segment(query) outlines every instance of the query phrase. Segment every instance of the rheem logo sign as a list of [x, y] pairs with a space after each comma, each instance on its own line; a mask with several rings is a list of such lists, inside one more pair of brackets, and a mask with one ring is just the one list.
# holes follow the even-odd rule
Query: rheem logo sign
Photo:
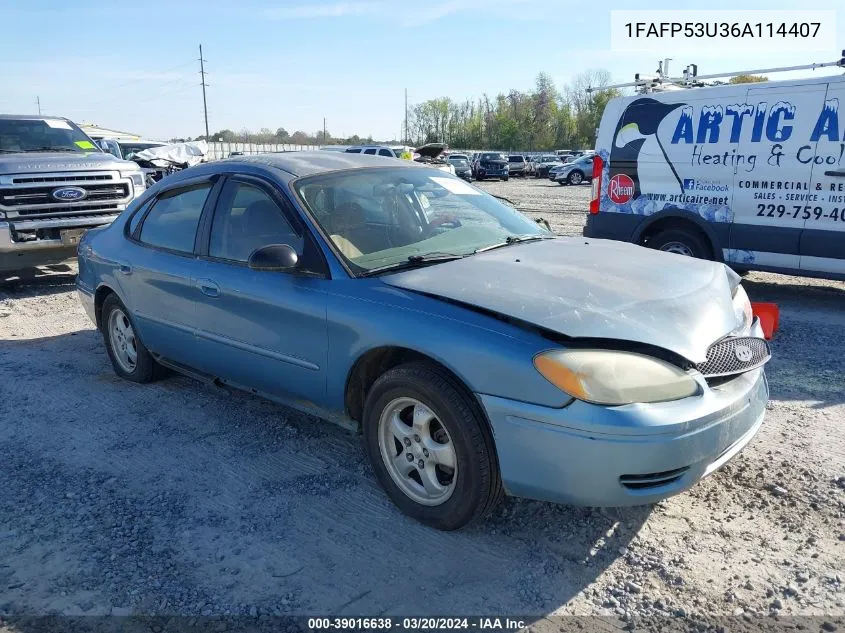
[[617, 174], [609, 181], [608, 188], [608, 195], [612, 202], [616, 204], [625, 204], [633, 198], [634, 194], [634, 182], [628, 175], [622, 174]]

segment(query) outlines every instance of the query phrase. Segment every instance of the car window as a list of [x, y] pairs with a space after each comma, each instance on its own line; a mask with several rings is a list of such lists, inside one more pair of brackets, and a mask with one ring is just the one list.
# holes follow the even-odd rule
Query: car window
[[379, 150], [379, 155], [389, 157], [395, 157], [395, 155], [391, 150], [381, 149], [383, 150]]
[[292, 227], [281, 208], [263, 189], [247, 183], [232, 181], [226, 185], [217, 205], [213, 221], [209, 246], [209, 253], [211, 257], [240, 262], [247, 262], [251, 253], [258, 248], [273, 244], [288, 244], [298, 253], [302, 253], [302, 238]]
[[350, 148], [346, 150], [344, 150], [348, 153], [359, 153], [362, 151], [361, 148]]
[[376, 149], [372, 148], [371, 148], [364, 150], [363, 154], [374, 155], [376, 154]]
[[144, 219], [139, 238], [142, 243], [183, 253], [193, 253], [197, 228], [204, 204], [211, 188], [211, 183], [205, 183], [186, 189], [182, 189], [166, 192], [158, 198]]

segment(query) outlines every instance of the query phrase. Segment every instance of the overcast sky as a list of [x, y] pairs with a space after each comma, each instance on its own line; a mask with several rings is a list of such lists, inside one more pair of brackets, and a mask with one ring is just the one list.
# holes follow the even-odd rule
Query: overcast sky
[[[459, 100], [516, 89], [530, 89], [538, 72], [548, 72], [561, 88], [572, 76], [587, 68], [607, 68], [615, 81], [631, 81], [635, 72], [654, 72], [659, 57], [675, 57], [670, 49], [662, 53], [611, 53], [609, 39], [610, 9], [631, 9], [630, 3], [557, 0], [235, 0], [114, 2], [79, 0], [72, 3], [0, 0], [3, 35], [0, 39], [0, 112], [35, 113], [38, 95], [43, 112], [159, 138], [195, 136], [204, 132], [197, 44], [202, 43], [207, 64], [209, 130], [276, 128], [312, 133], [322, 128], [325, 115], [329, 132], [340, 137], [357, 134], [389, 139], [400, 135], [406, 87], [411, 103], [443, 95]], [[742, 55], [707, 45], [694, 55], [679, 54], [672, 64], [672, 75], [691, 62], [699, 65], [699, 74], [833, 60], [845, 45], [845, 11], [838, 12], [838, 47], [827, 51]], [[744, 1], [742, 9], [803, 9], [807, 2]], [[637, 9], [678, 8], [679, 2], [638, 2]], [[841, 2], [813, 0], [812, 9], [836, 9]], [[736, 2], [708, 1], [706, 9], [736, 8]]]

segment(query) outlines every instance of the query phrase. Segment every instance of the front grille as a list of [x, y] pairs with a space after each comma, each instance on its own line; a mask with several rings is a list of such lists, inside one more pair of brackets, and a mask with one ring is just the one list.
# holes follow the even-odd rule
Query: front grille
[[707, 378], [728, 376], [743, 373], [759, 367], [763, 365], [770, 360], [771, 356], [769, 345], [764, 339], [753, 337], [730, 337], [718, 341], [708, 349], [706, 361], [697, 365], [697, 369]]
[[[56, 187], [20, 187], [0, 189], [0, 206], [12, 209], [19, 207], [38, 205], [58, 205], [62, 203], [52, 198], [52, 192]], [[105, 183], [103, 184], [87, 184], [81, 187], [87, 194], [83, 200], [94, 202], [123, 200], [129, 196], [129, 183]], [[43, 212], [39, 208], [26, 211], [21, 211], [21, 215]]]
[[671, 484], [677, 481], [689, 470], [688, 466], [677, 469], [655, 473], [639, 474], [631, 474], [621, 475], [619, 478], [621, 485], [632, 490], [640, 490], [654, 488]]
[[66, 175], [58, 176], [54, 175], [31, 177], [15, 177], [11, 180], [13, 184], [46, 183], [55, 183], [62, 184], [72, 182], [72, 183], [102, 181], [107, 181], [115, 179], [112, 174], [88, 174], [86, 175]]

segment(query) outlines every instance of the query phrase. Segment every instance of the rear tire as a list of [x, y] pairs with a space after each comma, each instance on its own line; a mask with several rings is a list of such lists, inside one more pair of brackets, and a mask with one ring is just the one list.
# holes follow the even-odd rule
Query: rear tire
[[584, 174], [579, 171], [574, 171], [569, 174], [567, 179], [570, 185], [580, 185], [584, 180]]
[[102, 315], [101, 319], [104, 341], [115, 372], [120, 377], [137, 383], [147, 383], [154, 380], [156, 373], [156, 364], [150, 353], [141, 342], [134, 324], [126, 308], [115, 294], [109, 294], [104, 301], [102, 308]]
[[506, 182], [509, 180], [509, 179], [510, 178], [506, 176], [501, 179]]
[[479, 408], [447, 372], [434, 365], [416, 362], [395, 367], [377, 379], [367, 396], [363, 414], [363, 432], [366, 448], [377, 477], [387, 494], [403, 513], [429, 526], [443, 530], [455, 530], [488, 514], [501, 500], [504, 495], [492, 436]]
[[703, 259], [712, 259], [711, 250], [705, 240], [695, 233], [685, 229], [674, 228], [662, 231], [648, 240], [647, 246], [654, 249], [677, 254]]

